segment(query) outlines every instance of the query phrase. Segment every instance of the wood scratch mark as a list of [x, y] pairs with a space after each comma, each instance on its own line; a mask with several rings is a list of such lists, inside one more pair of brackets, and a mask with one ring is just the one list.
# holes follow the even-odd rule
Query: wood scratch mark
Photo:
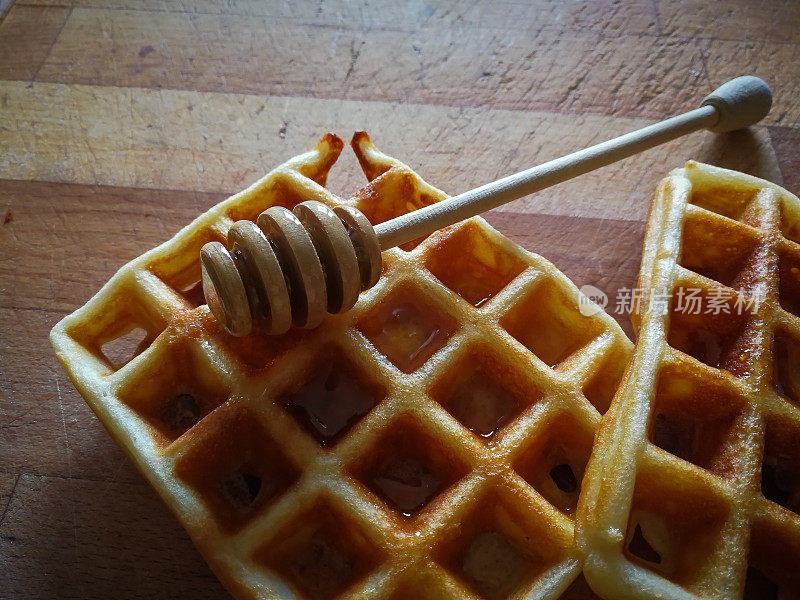
[[[70, 487], [70, 493], [67, 502], [69, 502], [70, 510], [72, 518], [74, 546], [75, 564], [80, 564], [79, 553], [79, 546], [77, 520], [74, 498], [72, 491], [73, 482], [72, 481], [72, 467], [70, 443], [66, 425], [66, 420], [62, 393], [58, 379], [58, 367], [51, 369], [55, 385], [60, 413], [66, 451], [67, 467], [68, 479]], [[54, 263], [51, 272], [55, 272]], [[53, 257], [51, 254], [51, 263], [53, 263]], [[81, 589], [84, 585], [80, 583]]]
[[11, 489], [9, 493], [7, 501], [3, 511], [2, 515], [0, 515], [0, 526], [3, 523], [10, 506], [18, 484], [22, 474], [18, 474]]
[[355, 40], [351, 40], [350, 53], [351, 58], [349, 67], [344, 78], [344, 82], [347, 82], [350, 77], [355, 69], [356, 62], [357, 62], [361, 52], [361, 50], [365, 42], [361, 41], [356, 49]]

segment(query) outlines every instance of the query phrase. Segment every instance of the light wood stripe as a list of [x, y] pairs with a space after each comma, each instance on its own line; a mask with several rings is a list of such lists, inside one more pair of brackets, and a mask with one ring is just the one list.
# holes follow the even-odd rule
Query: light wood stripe
[[800, 40], [797, 33], [800, 29], [800, 9], [795, 0], [783, 0], [775, 2], [755, 2], [751, 0], [727, 0], [723, 2], [709, 2], [705, 0], [658, 0], [657, 4], [659, 20], [664, 34], [668, 35], [723, 39], [742, 41], [765, 41], [797, 44]]
[[468, 0], [449, 0], [442, 2], [379, 0], [364, 2], [322, 2], [312, 5], [301, 2], [286, 2], [275, 0], [228, 0], [221, 2], [210, 0], [24, 0], [24, 4], [33, 4], [156, 11], [195, 14], [218, 14], [257, 17], [269, 17], [271, 21], [352, 29], [417, 30], [431, 23], [460, 27], [488, 29], [536, 31], [545, 27], [599, 31], [610, 33], [658, 33], [655, 9], [650, 0], [634, 0], [623, 3], [612, 0], [593, 0], [589, 2], [564, 2], [560, 0], [497, 0], [488, 5]]
[[[545, 113], [384, 103], [253, 96], [70, 85], [0, 82], [6, 110], [15, 116], [0, 133], [0, 178], [234, 193], [288, 157], [310, 147], [327, 130], [348, 137], [357, 129], [367, 129], [378, 146], [414, 166], [423, 176], [448, 192], [455, 193], [646, 124], [647, 120], [596, 116], [579, 117]], [[690, 158], [743, 170], [780, 183], [781, 177], [766, 129], [760, 128], [721, 138], [708, 133], [695, 134], [511, 204], [509, 211], [644, 220], [651, 192], [664, 174]], [[330, 180], [334, 190], [350, 195], [365, 182], [349, 150], [334, 169]]]

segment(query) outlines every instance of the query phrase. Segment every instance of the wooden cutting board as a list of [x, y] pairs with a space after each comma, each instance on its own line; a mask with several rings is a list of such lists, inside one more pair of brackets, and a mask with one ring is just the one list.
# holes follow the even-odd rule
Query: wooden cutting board
[[[379, 147], [411, 165], [432, 184], [453, 193], [691, 108], [709, 91], [734, 75], [757, 74], [773, 85], [776, 104], [763, 126], [723, 136], [696, 134], [489, 213], [488, 221], [514, 240], [551, 259], [580, 285], [592, 284], [608, 293], [613, 313], [621, 290], [635, 285], [648, 201], [658, 179], [690, 158], [749, 172], [800, 192], [800, 11], [792, 1], [706, 3], [698, 1], [658, 0], [572, 2], [499, 0], [486, 4], [464, 1], [263, 2], [256, 0], [30, 0], [11, 4], [0, 2], [0, 409], [0, 598], [223, 598], [227, 597], [178, 525], [108, 437], [54, 359], [47, 337], [52, 324], [87, 300], [121, 265], [167, 238], [198, 213], [314, 143], [327, 130], [348, 138], [355, 129], [366, 129]], [[329, 185], [340, 195], [355, 191], [363, 182], [351, 153], [342, 156]], [[625, 311], [614, 315], [632, 333]]]

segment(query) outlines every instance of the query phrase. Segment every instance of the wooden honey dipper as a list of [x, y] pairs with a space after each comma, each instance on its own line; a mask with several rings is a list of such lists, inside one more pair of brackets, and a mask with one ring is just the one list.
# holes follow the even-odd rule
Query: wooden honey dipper
[[238, 221], [230, 229], [227, 248], [219, 242], [209, 242], [201, 249], [202, 279], [205, 297], [213, 314], [233, 336], [244, 336], [256, 327], [268, 334], [284, 334], [292, 325], [311, 329], [321, 323], [326, 313], [344, 312], [354, 305], [361, 291], [371, 288], [378, 280], [382, 266], [381, 251], [426, 236], [434, 231], [519, 198], [704, 128], [714, 132], [728, 132], [755, 124], [769, 112], [772, 100], [770, 88], [758, 77], [742, 76], [725, 83], [705, 98], [699, 108], [506, 177], [374, 226], [359, 210], [345, 206], [331, 208], [319, 202], [309, 201], [298, 204], [293, 211], [277, 206], [265, 210], [256, 221]]

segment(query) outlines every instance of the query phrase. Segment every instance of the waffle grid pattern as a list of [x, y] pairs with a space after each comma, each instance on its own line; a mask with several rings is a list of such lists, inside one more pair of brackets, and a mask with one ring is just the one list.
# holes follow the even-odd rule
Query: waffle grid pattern
[[[588, 318], [579, 313], [577, 288], [548, 262], [519, 248], [478, 218], [441, 231], [420, 243], [385, 252], [382, 279], [345, 315], [329, 316], [321, 328], [274, 337], [231, 338], [218, 326], [197, 294], [200, 246], [211, 239], [222, 240], [235, 219], [252, 218], [274, 203], [288, 207], [310, 198], [330, 204], [351, 203], [377, 222], [445, 197], [401, 163], [377, 151], [364, 133], [354, 138], [353, 147], [371, 183], [350, 200], [339, 200], [322, 187], [343, 145], [329, 133], [313, 151], [284, 164], [247, 190], [209, 210], [168, 242], [126, 265], [83, 307], [60, 322], [51, 333], [57, 355], [90, 406], [181, 521], [221, 580], [239, 598], [403, 598], [593, 597], [580, 574], [583, 558], [574, 541], [573, 516], [600, 411], [605, 409], [633, 348], [617, 324], [602, 311]], [[103, 354], [105, 345], [136, 327], [146, 332], [131, 361], [116, 365]]]
[[[774, 184], [738, 173], [690, 161], [661, 183], [651, 208], [640, 280], [644, 294], [640, 312], [633, 317], [640, 333], [636, 351], [611, 408], [599, 431], [595, 453], [587, 473], [579, 515], [580, 543], [588, 552], [586, 579], [602, 595], [615, 598], [707, 598], [784, 599], [800, 597], [800, 396], [798, 390], [800, 323], [798, 308], [800, 201]], [[697, 290], [705, 303], [697, 315], [686, 303], [690, 290]]]

